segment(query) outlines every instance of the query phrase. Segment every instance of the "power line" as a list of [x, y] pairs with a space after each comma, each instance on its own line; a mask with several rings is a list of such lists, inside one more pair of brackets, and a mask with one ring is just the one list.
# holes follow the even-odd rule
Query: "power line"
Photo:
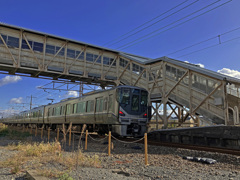
[[[143, 28], [132, 34], [131, 34], [130, 33], [138, 29], [146, 24], [150, 22], [167, 13], [183, 4], [189, 0], [185, 1], [165, 12], [151, 20], [141, 25], [125, 34], [121, 36], [115, 40], [114, 41], [115, 41], [117, 42], [110, 44], [108, 43], [106, 43], [110, 45], [109, 46], [116, 44], [126, 39], [127, 39], [132, 36], [139, 33], [140, 32], [152, 26], [169, 17], [181, 11], [182, 10], [183, 10], [199, 1], [200, 0], [197, 0], [190, 4], [184, 7], [177, 11], [176, 11], [169, 15], [149, 25]], [[123, 37], [128, 34], [129, 34], [130, 34], [130, 35], [128, 35], [128, 36], [117, 41], [116, 41], [116, 40], [120, 38], [121, 37]], [[105, 43], [104, 45], [106, 45]]]
[[177, 57], [178, 58], [186, 56], [197, 52], [205, 50], [210, 48], [215, 47], [222, 44], [230, 42], [234, 40], [240, 39], [240, 35], [239, 37], [233, 38], [229, 40], [223, 42], [210, 46], [209, 46], [205, 48], [200, 49], [187, 54], [185, 54], [181, 56]]
[[218, 35], [202, 41], [191, 45], [176, 51], [169, 54], [166, 55], [168, 56], [176, 53], [190, 48], [209, 41], [211, 40], [219, 37], [230, 33], [240, 29], [240, 27], [239, 27], [237, 28], [236, 28], [232, 30], [228, 31]]
[[[124, 45], [123, 45], [117, 48], [117, 49], [125, 49], [132, 46], [144, 41], [147, 40], [158, 35], [162, 33], [165, 32], [179, 26], [198, 17], [200, 17], [200, 16], [205, 14], [207, 13], [210, 12], [232, 1], [232, 0], [230, 0], [211, 9], [206, 11], [196, 16], [191, 18], [174, 26], [162, 31], [154, 35], [150, 36], [150, 37], [144, 39], [143, 38], [145, 37], [148, 36], [164, 28], [173, 24], [175, 24], [177, 22], [181, 20], [182, 20], [200, 11], [202, 11], [204, 9], [208, 8], [210, 6], [222, 0], [219, 0], [215, 2], [204, 7], [204, 8], [202, 8], [182, 18], [181, 18], [176, 21], [175, 21], [173, 23], [168, 24], [168, 25], [164, 26], [165, 27], [160, 28], [146, 35], [141, 37]], [[136, 42], [137, 41], [141, 39], [143, 39], [143, 40], [139, 41], [139, 42]], [[134, 43], [135, 41], [136, 43]], [[131, 45], [129, 45], [130, 43]], [[133, 44], [132, 43], [133, 43]]]
[[130, 33], [149, 23], [150, 22], [151, 22], [156, 19], [167, 13], [176, 8], [180, 6], [190, 0], [185, 0], [185, 1], [170, 9], [161, 14], [150, 20], [137, 27], [122, 35], [117, 38], [110, 41], [102, 45], [104, 46], [119, 39], [120, 38], [121, 38]]

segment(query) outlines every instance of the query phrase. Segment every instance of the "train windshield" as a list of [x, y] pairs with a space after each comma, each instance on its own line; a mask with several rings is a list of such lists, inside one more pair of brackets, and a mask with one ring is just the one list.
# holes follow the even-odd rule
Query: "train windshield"
[[147, 91], [135, 88], [127, 88], [123, 87], [125, 88], [119, 88], [118, 91], [118, 98], [117, 98], [120, 105], [127, 113], [137, 115], [137, 114], [141, 114], [146, 111], [147, 105], [148, 96], [148, 92]]

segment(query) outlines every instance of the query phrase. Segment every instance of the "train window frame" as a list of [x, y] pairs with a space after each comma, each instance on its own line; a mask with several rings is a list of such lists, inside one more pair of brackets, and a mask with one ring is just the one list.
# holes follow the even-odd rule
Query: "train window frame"
[[89, 100], [88, 102], [87, 100], [87, 106], [86, 111], [87, 113], [95, 111], [94, 110], [94, 101], [93, 100]]
[[98, 97], [100, 98], [96, 98], [96, 101], [95, 112], [103, 112], [103, 97]]
[[77, 112], [77, 103], [74, 103], [73, 105], [72, 114], [76, 114]]
[[107, 111], [107, 110], [108, 106], [107, 108], [108, 103], [108, 99], [109, 98], [105, 97], [103, 103], [103, 111]]
[[71, 104], [66, 104], [66, 115], [70, 115], [71, 113]]
[[[142, 89], [141, 93], [141, 97], [139, 98], [141, 98], [140, 105], [143, 106], [147, 106], [148, 102], [148, 92], [147, 91], [143, 91]], [[143, 97], [144, 97], [144, 98], [143, 99]]]
[[[132, 95], [131, 106], [131, 111], [133, 111], [138, 112], [139, 110], [139, 95], [138, 94], [134, 94]], [[137, 103], [134, 103], [135, 102]]]
[[111, 94], [109, 95], [108, 104], [108, 110], [109, 112], [113, 112], [114, 107], [112, 106], [114, 106], [113, 99], [113, 94]]

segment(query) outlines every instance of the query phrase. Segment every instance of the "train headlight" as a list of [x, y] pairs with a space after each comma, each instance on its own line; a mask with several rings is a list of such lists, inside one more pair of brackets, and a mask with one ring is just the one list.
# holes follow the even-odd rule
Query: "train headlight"
[[147, 113], [146, 113], [142, 116], [145, 118], [147, 118]]

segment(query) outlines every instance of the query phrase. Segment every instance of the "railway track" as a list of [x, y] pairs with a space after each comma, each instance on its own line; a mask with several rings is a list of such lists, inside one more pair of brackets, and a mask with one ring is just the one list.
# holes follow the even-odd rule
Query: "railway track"
[[[148, 138], [148, 145], [163, 146], [168, 147], [181, 148], [185, 149], [203, 151], [210, 152], [214, 152], [228, 154], [240, 156], [240, 150], [231, 149], [225, 148], [215, 147], [211, 147], [195, 145], [184, 144], [168, 142], [162, 142], [156, 141], [151, 139], [150, 141]], [[121, 140], [122, 141], [130, 142], [134, 142], [140, 139], [141, 138], [128, 138], [118, 137], [117, 139]], [[100, 136], [96, 133], [90, 133], [88, 134], [97, 139], [99, 138], [100, 139], [106, 137], [104, 136]], [[138, 142], [135, 143], [139, 143], [143, 144], [144, 142], [144, 140], [142, 140]], [[82, 133], [78, 132], [73, 132], [75, 131], [71, 132], [79, 135]], [[20, 128], [16, 127], [15, 128], [15, 129], [20, 130]], [[81, 138], [84, 138], [84, 134], [83, 137]]]
[[[182, 144], [178, 143], [164, 142], [160, 142], [152, 140], [148, 140], [148, 145], [163, 146], [168, 147], [181, 148], [185, 149], [194, 150], [210, 152], [214, 152], [228, 154], [240, 156], [240, 152], [239, 150], [231, 149], [222, 148], [216, 147], [211, 147], [195, 145]], [[133, 142], [137, 140], [136, 138], [119, 138], [120, 140], [129, 142]], [[145, 142], [142, 140], [137, 143], [139, 143], [143, 144]]]

